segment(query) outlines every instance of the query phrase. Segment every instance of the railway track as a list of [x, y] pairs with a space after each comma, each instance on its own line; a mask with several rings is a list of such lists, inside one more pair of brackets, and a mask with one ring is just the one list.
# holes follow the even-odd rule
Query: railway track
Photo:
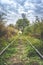
[[[38, 50], [35, 46], [33, 46], [31, 42], [25, 38], [26, 41], [28, 41], [26, 42], [30, 44], [32, 48], [36, 51], [39, 56], [43, 59], [43, 56]], [[15, 40], [14, 40], [6, 46], [0, 53], [0, 56], [5, 52], [7, 48], [15, 42]], [[19, 35], [16, 39], [20, 37]]]
[[[15, 41], [15, 39], [13, 39], [4, 49], [0, 52], [0, 56], [5, 52], [8, 47], [10, 47], [10, 45], [12, 45]], [[18, 36], [17, 35], [17, 37], [18, 37]], [[16, 37], [16, 39], [17, 39], [17, 38]]]
[[43, 58], [43, 56], [37, 48], [33, 45], [32, 44], [29, 40], [26, 39], [26, 40], [36, 52], [40, 57], [42, 60]]

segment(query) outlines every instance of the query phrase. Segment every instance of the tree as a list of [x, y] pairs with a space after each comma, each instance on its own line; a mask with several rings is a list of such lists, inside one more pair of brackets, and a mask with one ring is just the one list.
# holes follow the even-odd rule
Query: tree
[[27, 19], [23, 20], [24, 19], [19, 19], [16, 23], [17, 28], [23, 32], [24, 28], [29, 25], [29, 21]]
[[6, 20], [5, 22], [5, 17], [3, 17], [7, 15], [4, 13], [0, 13], [0, 24], [5, 24]]
[[6, 30], [6, 34], [5, 35], [6, 39], [8, 39], [16, 35], [17, 35], [18, 31], [17, 28], [16, 30], [13, 24], [9, 24], [6, 28], [8, 28]]
[[41, 19], [40, 26], [41, 35], [41, 39], [43, 39], [43, 19]]
[[[42, 18], [40, 22], [40, 20], [37, 16], [36, 19], [32, 26], [33, 35], [37, 37], [38, 39], [39, 38], [43, 39], [43, 22]], [[40, 37], [38, 37], [38, 36], [39, 36]]]
[[43, 39], [43, 20], [42, 18], [40, 22], [40, 20], [37, 16], [36, 18], [36, 22], [35, 23], [37, 24], [34, 25], [34, 29], [36, 25], [36, 30], [35, 28], [36, 32], [36, 33], [40, 34], [40, 38]]
[[33, 24], [34, 29], [33, 30], [34, 34], [39, 33], [39, 29], [41, 29], [39, 27], [40, 21], [37, 15], [36, 18], [36, 19], [34, 23]]
[[26, 26], [24, 29], [24, 34], [26, 35], [30, 35], [32, 33], [31, 26]]
[[4, 13], [0, 13], [0, 37], [4, 36], [5, 34], [5, 29], [6, 29], [4, 24], [5, 24], [4, 18], [5, 20], [4, 16], [5, 14]]
[[8, 27], [10, 27], [15, 28], [14, 24], [9, 24]]
[[[28, 19], [25, 16], [23, 16], [23, 19], [20, 19], [16, 22], [16, 25], [19, 30], [21, 30], [23, 33], [24, 29], [26, 26], [29, 26], [29, 22]], [[22, 14], [23, 15], [23, 14]]]

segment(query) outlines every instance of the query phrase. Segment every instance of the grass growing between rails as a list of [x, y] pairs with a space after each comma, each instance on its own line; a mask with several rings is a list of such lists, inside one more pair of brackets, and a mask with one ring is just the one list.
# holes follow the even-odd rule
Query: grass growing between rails
[[0, 38], [0, 52], [10, 43], [14, 40], [16, 40], [17, 36], [13, 36], [13, 37], [8, 39], [2, 38]]
[[13, 57], [13, 53], [14, 54], [17, 52], [16, 47], [18, 43], [16, 42], [18, 40], [15, 40], [16, 38], [14, 36], [14, 39], [15, 41], [12, 45], [9, 45], [11, 46], [7, 49], [6, 50], [0, 57], [0, 65], [6, 65], [8, 60], [12, 55]]
[[0, 52], [10, 43], [14, 40], [16, 41], [14, 43], [10, 45], [10, 47], [6, 49], [6, 50], [0, 57], [0, 65], [6, 65], [7, 61], [7, 59], [11, 57], [11, 56], [17, 52], [16, 47], [18, 43], [17, 44], [18, 40], [16, 43], [17, 38], [16, 40], [17, 36], [16, 36], [12, 38], [11, 38], [7, 41], [4, 39], [0, 39], [1, 44], [0, 47]]
[[8, 42], [4, 39], [0, 38], [0, 53], [8, 44]]
[[[23, 61], [23, 58], [25, 63], [25, 59], [27, 61], [29, 61], [24, 64], [27, 65], [43, 65], [43, 61], [36, 52], [30, 45], [26, 40], [26, 39], [32, 43], [43, 55], [43, 41], [29, 36], [21, 35], [20, 36], [16, 36], [11, 39], [10, 40], [10, 41], [14, 39], [16, 41], [3, 53], [4, 54], [0, 56], [0, 65], [10, 65], [11, 62], [7, 62], [7, 61], [11, 56], [12, 58], [14, 54], [15, 56], [15, 52], [16, 54], [18, 50], [16, 49], [18, 48], [16, 48], [19, 43], [20, 38], [23, 46], [24, 44], [25, 50], [24, 49], [25, 54], [23, 54], [22, 59]], [[27, 60], [28, 59], [30, 60]]]
[[[43, 65], [43, 58], [42, 60], [33, 48], [32, 48], [28, 42], [27, 41], [27, 45], [26, 49], [27, 53], [27, 57], [29, 58], [29, 62], [25, 64], [28, 65]], [[34, 38], [29, 36], [25, 37], [24, 35], [24, 38], [28, 39], [40, 52], [43, 56], [43, 41], [39, 39]]]

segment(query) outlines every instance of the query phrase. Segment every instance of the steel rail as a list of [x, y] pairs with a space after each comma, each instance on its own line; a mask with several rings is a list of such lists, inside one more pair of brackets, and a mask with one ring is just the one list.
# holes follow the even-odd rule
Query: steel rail
[[0, 53], [0, 57], [2, 55], [11, 44], [14, 44], [12, 43], [16, 40], [14, 40], [6, 46]]
[[26, 39], [27, 41], [31, 46], [38, 54], [43, 60], [43, 56], [39, 51], [30, 41]]

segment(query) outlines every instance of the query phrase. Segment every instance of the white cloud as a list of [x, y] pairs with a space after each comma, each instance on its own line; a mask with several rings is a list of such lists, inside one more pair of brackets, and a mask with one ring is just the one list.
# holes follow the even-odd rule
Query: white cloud
[[43, 3], [43, 0], [40, 1]]
[[[43, 13], [43, 0], [41, 0], [41, 4], [40, 2], [39, 4], [40, 0], [36, 1], [38, 0], [24, 0], [26, 1], [22, 0], [1, 0], [0, 2], [3, 4], [8, 4], [3, 8], [7, 11], [4, 11], [0, 6], [0, 11], [2, 11], [6, 13], [7, 13], [7, 18], [9, 19], [10, 18], [9, 22], [10, 21], [14, 20], [12, 21], [14, 21], [18, 19], [20, 16], [21, 18], [20, 14], [25, 13], [26, 13], [28, 18], [32, 20], [35, 14], [36, 15], [42, 16], [41, 12], [39, 15], [38, 12], [38, 11], [42, 11]], [[22, 6], [22, 1], [24, 4]], [[40, 10], [40, 8], [41, 8], [41, 9]]]
[[27, 9], [35, 9], [35, 5], [30, 2], [26, 1], [24, 4], [24, 7]]
[[0, 8], [0, 12], [2, 10], [1, 6]]
[[19, 14], [24, 13], [24, 8], [23, 7], [19, 5], [18, 12]]
[[14, 2], [14, 0], [10, 6], [16, 8], [17, 6], [17, 2]]
[[30, 13], [34, 13], [34, 11], [32, 10], [28, 10], [27, 14], [28, 13], [29, 14]]
[[17, 5], [17, 2], [16, 2], [12, 0], [1, 0], [2, 5], [3, 4], [7, 4], [11, 6], [9, 7], [15, 7], [16, 9]]
[[8, 0], [1, 0], [1, 3], [8, 4], [10, 4], [10, 1]]

